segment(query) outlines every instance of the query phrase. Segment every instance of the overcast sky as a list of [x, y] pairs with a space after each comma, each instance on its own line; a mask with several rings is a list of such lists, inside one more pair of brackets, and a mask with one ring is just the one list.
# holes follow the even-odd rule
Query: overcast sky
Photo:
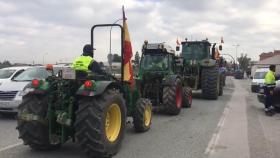
[[[90, 29], [94, 24], [107, 23], [112, 23], [122, 17], [121, 6], [125, 6], [128, 25], [134, 52], [141, 49], [142, 42], [146, 39], [150, 42], [166, 42], [175, 47], [177, 37], [181, 40], [186, 38], [194, 40], [199, 40], [207, 38], [212, 42], [219, 42], [222, 35], [225, 41], [223, 49], [223, 53], [228, 53], [235, 56], [235, 49], [234, 44], [239, 44], [238, 50], [238, 54], [243, 52], [248, 54], [252, 59], [258, 59], [258, 55], [262, 52], [271, 51], [275, 49], [280, 49], [280, 12], [279, 8], [280, 4], [279, 0], [181, 0], [81, 0], [0, 0], [0, 61], [7, 60], [14, 62], [41, 63], [45, 60], [45, 63], [62, 62], [71, 62], [76, 56], [80, 55], [83, 45], [90, 42]], [[97, 50], [94, 57], [98, 60], [107, 60], [107, 55], [109, 51], [109, 29], [97, 31], [95, 38]], [[112, 34], [112, 53], [119, 52], [119, 33], [118, 29], [113, 29]]]

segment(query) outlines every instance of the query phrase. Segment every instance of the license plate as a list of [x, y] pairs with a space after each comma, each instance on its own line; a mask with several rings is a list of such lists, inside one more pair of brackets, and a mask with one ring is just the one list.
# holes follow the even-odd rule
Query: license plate
[[76, 74], [75, 70], [74, 70], [71, 68], [63, 68], [62, 71], [62, 78], [65, 79], [76, 79]]

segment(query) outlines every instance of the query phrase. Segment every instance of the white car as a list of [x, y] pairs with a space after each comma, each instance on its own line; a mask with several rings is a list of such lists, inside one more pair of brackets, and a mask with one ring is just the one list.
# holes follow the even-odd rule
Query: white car
[[2, 83], [5, 82], [11, 82], [13, 78], [14, 78], [24, 71], [28, 68], [29, 68], [31, 67], [23, 66], [25, 67], [21, 66], [23, 67], [12, 67], [4, 68], [0, 69], [0, 87]]
[[251, 84], [251, 91], [257, 93], [258, 93], [261, 86], [262, 87], [264, 84], [264, 79], [266, 74], [269, 70], [269, 68], [260, 68], [258, 69], [257, 69], [253, 76], [253, 78]]
[[[24, 88], [34, 79], [44, 79], [51, 75], [51, 72], [47, 71], [47, 70], [42, 66], [37, 67], [33, 67], [26, 70], [22, 73], [13, 79], [11, 83], [5, 82], [4, 81], [0, 87], [0, 114], [16, 114], [18, 105], [21, 103]], [[54, 66], [54, 71], [55, 75], [58, 71], [58, 70], [62, 68], [61, 66]]]

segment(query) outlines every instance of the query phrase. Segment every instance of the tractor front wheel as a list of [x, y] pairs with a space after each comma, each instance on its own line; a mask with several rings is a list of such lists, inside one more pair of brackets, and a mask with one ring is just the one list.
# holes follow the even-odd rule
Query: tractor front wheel
[[125, 102], [121, 94], [116, 90], [108, 90], [100, 96], [90, 98], [88, 97], [80, 99], [79, 108], [76, 113], [76, 120], [75, 125], [76, 137], [83, 151], [87, 153], [91, 157], [110, 157], [116, 154], [120, 148], [121, 142], [123, 138], [125, 128], [126, 116], [126, 109]]
[[[24, 144], [29, 145], [32, 149], [39, 150], [46, 150], [55, 149], [59, 148], [60, 144], [60, 142], [55, 143], [51, 144], [49, 140], [49, 134], [48, 123], [45, 119], [47, 115], [48, 106], [47, 101], [47, 97], [45, 96], [37, 96], [29, 94], [25, 96], [24, 95], [22, 103], [19, 105], [18, 118], [18, 124], [17, 128], [19, 132], [19, 138], [23, 139]], [[31, 115], [36, 116], [38, 120], [31, 120], [25, 121], [27, 120], [23, 119]]]
[[170, 86], [167, 86], [163, 88], [163, 105], [164, 103], [166, 113], [170, 115], [178, 115], [180, 113], [183, 101], [182, 100], [183, 95], [182, 88], [182, 84], [180, 80], [178, 79], [176, 79], [175, 84]]
[[137, 101], [136, 105], [135, 110], [133, 117], [134, 127], [136, 132], [144, 132], [150, 129], [152, 118], [152, 104], [150, 100], [148, 99], [141, 98]]
[[192, 104], [192, 89], [188, 87], [184, 87], [183, 90], [183, 107], [190, 108]]

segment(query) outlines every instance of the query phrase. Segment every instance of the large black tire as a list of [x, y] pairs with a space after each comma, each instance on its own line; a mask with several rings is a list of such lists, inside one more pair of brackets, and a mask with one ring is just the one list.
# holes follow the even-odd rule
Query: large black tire
[[163, 90], [163, 103], [165, 107], [165, 112], [170, 115], [178, 115], [180, 113], [183, 101], [182, 103], [182, 99], [183, 95], [182, 85], [181, 81], [178, 79], [176, 79], [175, 83], [173, 85], [164, 87]]
[[192, 104], [192, 89], [189, 87], [183, 87], [183, 105], [181, 106], [188, 108], [190, 108]]
[[40, 96], [32, 95], [28, 95], [23, 97], [23, 102], [19, 105], [18, 112], [18, 124], [17, 128], [19, 132], [19, 136], [23, 141], [25, 145], [29, 145], [32, 149], [39, 150], [46, 150], [55, 149], [59, 148], [60, 144], [60, 143], [55, 144], [51, 144], [49, 140], [49, 135], [48, 122], [45, 123], [37, 121], [27, 121], [21, 120], [22, 114], [26, 113], [36, 115], [40, 117], [42, 119], [46, 118], [48, 107], [47, 101], [47, 97], [45, 96]]
[[[76, 133], [76, 137], [80, 146], [85, 153], [91, 157], [111, 157], [119, 151], [124, 134], [126, 121], [126, 109], [125, 102], [121, 94], [116, 90], [106, 90], [101, 96], [81, 98], [79, 104], [79, 108], [76, 113], [76, 120], [74, 124], [75, 129]], [[106, 133], [106, 119], [107, 113], [111, 106], [115, 105], [115, 104], [119, 107], [121, 115], [121, 123], [119, 132], [115, 140], [111, 141], [107, 138]]]
[[[144, 132], [150, 129], [152, 117], [152, 104], [150, 100], [149, 99], [139, 98], [136, 104], [135, 111], [133, 117], [134, 127], [136, 132]], [[148, 115], [150, 116], [147, 116]]]
[[215, 67], [206, 67], [202, 68], [201, 83], [202, 94], [203, 98], [208, 99], [217, 99], [219, 94], [219, 72], [218, 68], [214, 66]]
[[226, 84], [226, 76], [223, 72], [222, 76], [223, 74], [223, 86], [227, 85]]
[[224, 75], [220, 74], [219, 87], [219, 96], [222, 96], [223, 94], [223, 90], [224, 84], [223, 86], [224, 82], [223, 76]]

